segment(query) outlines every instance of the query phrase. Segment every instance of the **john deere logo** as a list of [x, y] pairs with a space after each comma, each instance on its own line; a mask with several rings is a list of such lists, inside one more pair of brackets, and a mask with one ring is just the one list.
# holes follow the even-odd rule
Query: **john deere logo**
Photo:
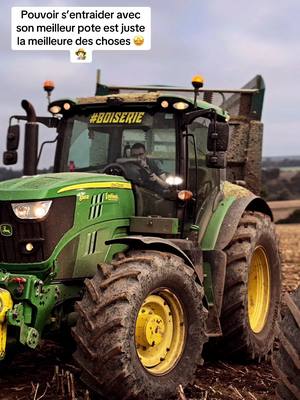
[[9, 224], [1, 224], [0, 227], [0, 232], [2, 236], [12, 236], [13, 232], [13, 229], [11, 225]]

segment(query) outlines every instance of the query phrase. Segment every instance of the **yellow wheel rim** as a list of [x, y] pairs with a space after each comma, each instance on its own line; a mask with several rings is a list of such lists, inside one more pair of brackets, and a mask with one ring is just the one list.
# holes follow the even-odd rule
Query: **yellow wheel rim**
[[248, 316], [251, 329], [255, 333], [260, 333], [264, 328], [268, 315], [270, 303], [270, 272], [268, 260], [265, 250], [262, 246], [257, 246], [252, 256], [248, 279]]
[[136, 323], [135, 338], [135, 343], [138, 356], [144, 368], [150, 373], [154, 375], [161, 375], [170, 371], [177, 363], [181, 357], [185, 345], [186, 325], [183, 309], [177, 297], [169, 289], [160, 289], [147, 297], [139, 311]]

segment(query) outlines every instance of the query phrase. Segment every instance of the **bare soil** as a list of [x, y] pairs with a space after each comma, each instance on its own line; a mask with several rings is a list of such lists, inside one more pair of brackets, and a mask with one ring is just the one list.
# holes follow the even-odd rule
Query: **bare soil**
[[[54, 342], [46, 341], [39, 351], [19, 353], [9, 367], [0, 371], [0, 399], [11, 400], [88, 400], [92, 398], [78, 379], [79, 373], [70, 356], [63, 347]], [[242, 365], [223, 361], [206, 362], [198, 371], [195, 383], [186, 388], [183, 393], [178, 394], [178, 399], [195, 399], [199, 400], [230, 399], [261, 400], [270, 400], [275, 399], [275, 389], [276, 379], [268, 360], [258, 364], [246, 364]], [[278, 230], [283, 261], [283, 293], [294, 291], [300, 282], [300, 225], [278, 225]], [[283, 298], [283, 311], [285, 306]]]

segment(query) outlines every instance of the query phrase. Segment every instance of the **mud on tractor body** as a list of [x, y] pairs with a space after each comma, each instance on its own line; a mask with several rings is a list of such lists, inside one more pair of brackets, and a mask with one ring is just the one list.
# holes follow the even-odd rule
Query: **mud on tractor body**
[[[213, 349], [223, 355], [247, 358], [260, 358], [266, 355], [272, 346], [280, 296], [280, 265], [271, 212], [266, 203], [259, 197], [262, 126], [260, 120], [264, 88], [262, 78], [258, 77], [242, 90], [203, 90], [195, 83], [195, 90], [174, 88], [127, 88], [131, 93], [123, 93], [122, 88], [109, 88], [99, 84], [95, 97], [55, 101], [48, 106], [53, 118], [36, 116], [33, 108], [26, 100], [22, 103], [27, 115], [11, 117], [26, 121], [25, 134], [24, 178], [0, 183], [0, 295], [2, 306], [0, 315], [1, 357], [5, 356], [6, 347], [18, 342], [33, 348], [52, 331], [64, 331], [70, 327], [77, 346], [74, 356], [82, 370], [82, 379], [97, 392], [113, 398], [165, 398], [174, 393], [178, 384], [187, 385], [201, 360], [202, 347], [209, 338]], [[38, 156], [38, 123], [57, 128], [54, 173], [36, 176]], [[20, 128], [10, 125], [4, 159], [6, 164], [16, 163]], [[147, 150], [148, 167], [132, 152], [133, 147]], [[165, 177], [162, 183], [148, 166], [154, 164]], [[232, 112], [232, 120], [222, 106]]]

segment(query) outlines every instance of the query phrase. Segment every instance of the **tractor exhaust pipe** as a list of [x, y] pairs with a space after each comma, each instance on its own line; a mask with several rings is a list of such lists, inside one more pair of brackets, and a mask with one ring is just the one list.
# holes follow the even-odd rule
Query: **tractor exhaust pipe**
[[37, 164], [38, 142], [38, 131], [39, 127], [36, 121], [36, 114], [34, 108], [30, 102], [26, 100], [22, 100], [21, 104], [27, 115], [27, 121], [25, 125], [24, 153], [23, 174], [28, 176], [37, 174]]

